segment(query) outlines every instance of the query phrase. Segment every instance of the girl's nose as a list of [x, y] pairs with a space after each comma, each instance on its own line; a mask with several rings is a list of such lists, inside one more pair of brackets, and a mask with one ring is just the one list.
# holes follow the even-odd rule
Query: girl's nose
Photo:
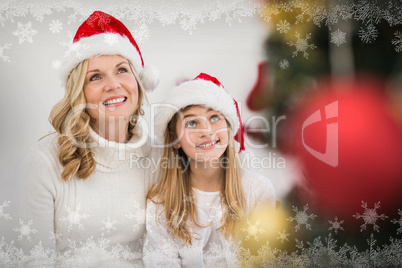
[[213, 132], [212, 126], [211, 125], [209, 121], [205, 118], [200, 118], [199, 125], [199, 130], [202, 136], [211, 136]]

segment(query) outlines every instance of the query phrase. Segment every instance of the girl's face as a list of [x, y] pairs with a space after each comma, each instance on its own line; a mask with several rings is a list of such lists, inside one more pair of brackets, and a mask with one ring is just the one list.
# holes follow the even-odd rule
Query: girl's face
[[176, 124], [176, 133], [179, 141], [180, 142], [173, 146], [177, 149], [182, 148], [185, 154], [190, 158], [197, 161], [205, 161], [207, 162], [214, 159], [219, 159], [224, 153], [228, 145], [228, 126], [224, 117], [221, 113], [202, 106], [193, 106], [183, 112]]
[[86, 74], [84, 86], [84, 93], [87, 104], [87, 110], [96, 125], [123, 119], [127, 121], [137, 108], [138, 100], [138, 85], [127, 59], [118, 55], [104, 55], [91, 58], [88, 63], [88, 70]]

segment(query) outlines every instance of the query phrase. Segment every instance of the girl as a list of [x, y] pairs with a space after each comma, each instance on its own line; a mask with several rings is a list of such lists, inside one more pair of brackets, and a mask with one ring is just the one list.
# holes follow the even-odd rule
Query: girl
[[93, 246], [100, 240], [98, 254], [92, 259], [97, 263], [102, 263], [102, 258], [109, 258], [99, 253], [106, 249], [124, 251], [128, 260], [142, 264], [142, 247], [141, 240], [145, 232], [145, 204], [148, 185], [151, 185], [152, 175], [150, 171], [132, 163], [133, 159], [139, 160], [153, 156], [148, 136], [141, 127], [142, 104], [145, 97], [145, 91], [154, 89], [158, 82], [158, 73], [144, 67], [142, 56], [135, 41], [125, 26], [115, 18], [103, 12], [95, 11], [78, 29], [64, 62], [65, 96], [51, 111], [50, 121], [57, 133], [45, 137], [30, 149], [22, 174], [21, 188], [21, 212], [22, 224], [27, 226], [29, 239], [21, 240], [25, 249], [39, 246], [55, 251], [61, 256], [75, 256], [80, 250], [83, 255], [75, 258], [74, 264], [80, 266], [80, 257], [88, 259], [89, 249], [96, 251]]
[[[153, 267], [186, 267], [223, 266], [233, 267], [236, 263], [231, 241], [239, 218], [243, 217], [259, 204], [268, 204], [273, 207], [275, 203], [275, 192], [269, 180], [240, 168], [237, 151], [244, 149], [240, 115], [236, 102], [223, 87], [216, 78], [202, 73], [193, 80], [184, 82], [173, 89], [168, 95], [156, 118], [157, 128], [163, 131], [165, 145], [163, 155], [162, 169], [164, 167], [160, 181], [151, 188], [147, 196], [147, 227], [146, 263]], [[236, 146], [238, 140], [241, 146]]]

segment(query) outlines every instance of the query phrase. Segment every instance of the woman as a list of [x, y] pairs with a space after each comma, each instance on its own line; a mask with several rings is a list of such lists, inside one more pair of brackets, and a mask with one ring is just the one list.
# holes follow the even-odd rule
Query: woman
[[88, 249], [97, 250], [96, 260], [107, 259], [112, 255], [99, 253], [105, 251], [119, 252], [127, 260], [140, 263], [142, 256], [142, 239], [145, 232], [145, 205], [146, 193], [153, 177], [150, 170], [132, 163], [151, 156], [155, 153], [151, 148], [149, 139], [141, 127], [142, 104], [145, 97], [145, 91], [154, 89], [158, 83], [158, 72], [149, 67], [145, 68], [139, 48], [127, 28], [119, 21], [113, 17], [97, 10], [80, 26], [63, 64], [66, 84], [65, 97], [51, 110], [50, 121], [57, 133], [45, 137], [31, 148], [22, 174], [21, 191], [21, 219], [27, 230], [21, 240], [25, 248], [31, 248], [38, 245], [55, 250], [61, 257], [87, 255]]

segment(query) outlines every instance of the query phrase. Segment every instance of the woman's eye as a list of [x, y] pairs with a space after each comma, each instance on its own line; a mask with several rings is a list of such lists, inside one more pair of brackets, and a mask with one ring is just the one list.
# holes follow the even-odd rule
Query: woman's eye
[[99, 80], [100, 79], [100, 75], [98, 74], [94, 74], [96, 75], [91, 76], [89, 80], [92, 81]]
[[185, 127], [189, 128], [194, 127], [196, 126], [196, 122], [193, 120], [189, 120], [191, 121], [186, 122]]
[[118, 71], [118, 73], [126, 73], [127, 71], [127, 69], [125, 68], [119, 68]]
[[217, 115], [212, 115], [210, 119], [211, 122], [215, 122], [219, 121], [220, 117]]

